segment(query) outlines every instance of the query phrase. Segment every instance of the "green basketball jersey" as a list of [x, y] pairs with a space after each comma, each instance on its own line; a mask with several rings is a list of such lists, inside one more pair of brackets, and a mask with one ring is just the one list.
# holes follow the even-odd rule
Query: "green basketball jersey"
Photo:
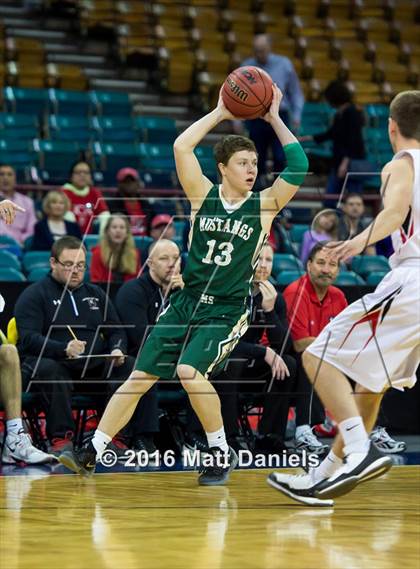
[[192, 226], [190, 231], [188, 260], [183, 276], [186, 287], [204, 295], [236, 301], [243, 300], [248, 296], [261, 249], [268, 238], [261, 225], [260, 193], [250, 193], [244, 201], [230, 207], [221, 199], [219, 186], [215, 185], [208, 193], [199, 210], [192, 218]]

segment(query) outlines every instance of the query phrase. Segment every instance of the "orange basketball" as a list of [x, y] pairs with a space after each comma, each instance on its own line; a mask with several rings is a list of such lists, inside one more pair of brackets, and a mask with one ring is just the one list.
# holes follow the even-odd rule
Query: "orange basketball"
[[222, 88], [222, 95], [223, 101], [226, 107], [235, 117], [247, 119], [252, 119], [260, 117], [266, 114], [270, 107], [273, 95], [272, 90], [273, 83], [271, 77], [263, 70], [253, 66], [243, 66], [232, 71], [225, 81]]

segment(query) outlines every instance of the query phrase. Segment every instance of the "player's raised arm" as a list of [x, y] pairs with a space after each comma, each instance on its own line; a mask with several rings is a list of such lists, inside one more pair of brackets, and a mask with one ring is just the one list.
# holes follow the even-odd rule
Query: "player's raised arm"
[[305, 178], [308, 168], [308, 160], [300, 144], [297, 139], [284, 123], [279, 116], [279, 108], [282, 96], [281, 92], [277, 86], [273, 86], [273, 98], [269, 112], [262, 118], [270, 123], [283, 147], [286, 159], [286, 168], [275, 181], [272, 186], [262, 191], [261, 194], [262, 205], [265, 216], [271, 221], [277, 214], [292, 198]]
[[221, 97], [219, 97], [219, 101], [217, 107], [212, 111], [194, 123], [183, 132], [174, 142], [174, 153], [178, 177], [185, 193], [189, 199], [200, 203], [214, 184], [208, 178], [204, 176], [198, 160], [194, 153], [195, 148], [205, 136], [209, 132], [222, 121], [235, 118], [225, 107]]
[[372, 245], [389, 236], [402, 226], [408, 214], [412, 197], [413, 180], [414, 176], [411, 157], [406, 157], [389, 162], [382, 170], [382, 191], [384, 208], [367, 228], [352, 239], [339, 244], [335, 243], [328, 244], [333, 250], [333, 256], [339, 260], [348, 258], [360, 254], [367, 246]]

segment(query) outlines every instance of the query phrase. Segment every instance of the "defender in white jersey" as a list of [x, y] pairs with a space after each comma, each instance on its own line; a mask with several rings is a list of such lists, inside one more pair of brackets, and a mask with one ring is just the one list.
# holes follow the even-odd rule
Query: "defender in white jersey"
[[[374, 426], [384, 392], [391, 387], [401, 389], [414, 386], [416, 379], [416, 370], [420, 362], [420, 91], [406, 91], [397, 95], [390, 105], [389, 136], [395, 156], [382, 170], [382, 194], [384, 208], [368, 228], [356, 237], [346, 242], [330, 244], [332, 255], [339, 259], [345, 259], [361, 253], [365, 248], [391, 234], [395, 253], [390, 258], [391, 270], [373, 293], [365, 295], [338, 315], [306, 350], [303, 356], [305, 369], [319, 396], [339, 425], [339, 434], [328, 456], [317, 468], [304, 475], [296, 476], [272, 473], [267, 482], [286, 495], [304, 504], [332, 506], [332, 498], [346, 494], [359, 483], [383, 474], [392, 466], [390, 458], [379, 453], [369, 441], [368, 434]], [[356, 382], [354, 393], [347, 378]]]

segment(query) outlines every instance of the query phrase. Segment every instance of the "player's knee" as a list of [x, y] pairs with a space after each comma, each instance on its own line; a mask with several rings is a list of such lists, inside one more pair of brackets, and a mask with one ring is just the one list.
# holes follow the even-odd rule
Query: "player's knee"
[[306, 373], [307, 376], [310, 381], [313, 382], [315, 376], [313, 372], [314, 368], [315, 360], [316, 362], [317, 358], [305, 350], [302, 355], [302, 364]]
[[10, 367], [19, 365], [19, 359], [18, 352], [15, 345], [9, 344], [5, 344], [0, 346], [0, 367], [6, 366]]
[[197, 378], [198, 374], [196, 369], [189, 365], [183, 364], [179, 364], [176, 371], [181, 383], [186, 390], [191, 386], [191, 382]]
[[143, 393], [149, 390], [157, 381], [158, 377], [148, 373], [140, 371], [134, 370], [130, 375], [127, 381], [123, 384], [124, 390]]

